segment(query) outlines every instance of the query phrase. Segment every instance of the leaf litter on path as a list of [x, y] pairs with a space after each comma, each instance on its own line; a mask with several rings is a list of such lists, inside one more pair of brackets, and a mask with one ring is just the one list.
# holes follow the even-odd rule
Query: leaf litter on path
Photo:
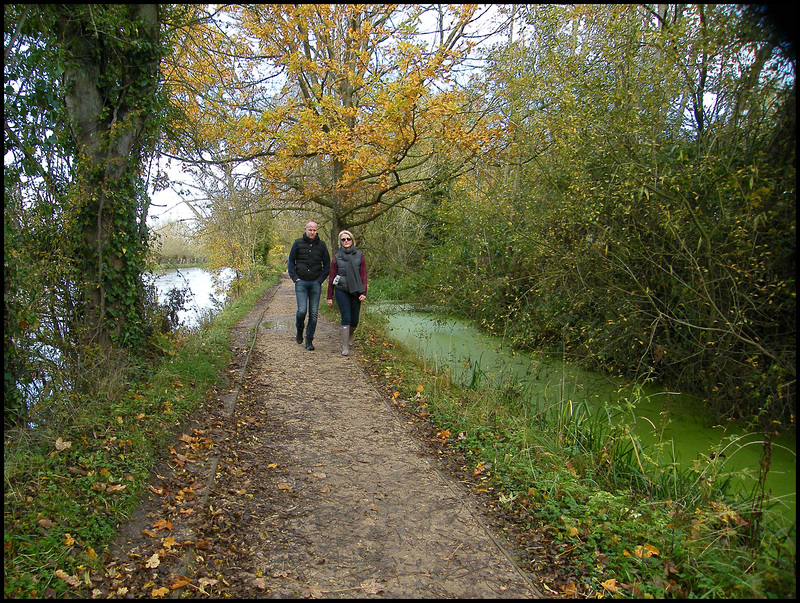
[[[100, 594], [109, 597], [163, 596], [162, 587], [172, 591], [172, 596], [213, 597], [400, 598], [541, 598], [542, 594], [509, 553], [509, 542], [480, 518], [480, 506], [454, 479], [447, 478], [359, 368], [356, 354], [344, 358], [339, 352], [338, 327], [320, 313], [313, 353], [295, 343], [293, 330], [273, 326], [294, 322], [295, 296], [289, 280], [283, 275], [279, 286], [263, 297], [235, 329], [232, 339], [235, 367], [247, 365], [233, 402], [229, 385], [197, 412], [167, 452], [141, 507], [123, 531], [106, 562], [107, 576]], [[254, 348], [246, 360], [248, 344], [263, 312], [263, 321], [274, 328], [260, 327]], [[173, 541], [166, 548], [163, 535], [168, 524]], [[440, 443], [447, 439], [442, 431], [434, 436]]]

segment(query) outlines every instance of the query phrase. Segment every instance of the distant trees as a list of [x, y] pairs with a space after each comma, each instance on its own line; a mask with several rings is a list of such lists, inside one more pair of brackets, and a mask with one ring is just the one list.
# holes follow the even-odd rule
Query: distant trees
[[195, 229], [190, 227], [184, 221], [173, 221], [163, 224], [158, 224], [151, 228], [151, 246], [157, 262], [165, 264], [198, 263], [206, 262], [207, 253], [200, 244]]

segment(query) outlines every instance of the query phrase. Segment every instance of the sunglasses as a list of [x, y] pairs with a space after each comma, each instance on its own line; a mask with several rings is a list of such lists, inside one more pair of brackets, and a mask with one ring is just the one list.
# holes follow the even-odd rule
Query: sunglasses
[[350, 237], [343, 237], [339, 240], [343, 242], [346, 241], [350, 241], [353, 239]]

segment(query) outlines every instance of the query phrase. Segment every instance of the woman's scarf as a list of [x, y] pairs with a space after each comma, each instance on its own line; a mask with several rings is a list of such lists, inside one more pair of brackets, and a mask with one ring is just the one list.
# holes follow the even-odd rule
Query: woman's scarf
[[339, 287], [351, 293], [364, 293], [365, 290], [360, 277], [360, 268], [363, 254], [354, 245], [348, 250], [342, 246], [336, 254], [337, 262], [337, 274], [343, 277], [345, 281], [344, 286]]

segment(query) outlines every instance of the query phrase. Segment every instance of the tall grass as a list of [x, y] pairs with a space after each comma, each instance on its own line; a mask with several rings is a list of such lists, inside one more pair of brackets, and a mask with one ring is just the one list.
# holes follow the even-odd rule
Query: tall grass
[[491, 381], [475, 363], [465, 385], [457, 385], [443, 367], [429, 367], [398, 343], [388, 339], [379, 314], [368, 313], [364, 325], [370, 335], [363, 350], [366, 361], [377, 366], [374, 375], [390, 374], [399, 405], [432, 421], [438, 434], [446, 434], [446, 444], [464, 454], [478, 491], [488, 494], [507, 515], [519, 518], [522, 529], [549, 535], [569, 549], [571, 561], [582, 568], [585, 593], [607, 593], [600, 584], [610, 579], [627, 584], [627, 593], [640, 596], [785, 596], [796, 591], [794, 529], [766, 533], [754, 544], [748, 538], [750, 500], [729, 496], [729, 478], [721, 479], [719, 460], [708, 458], [689, 468], [679, 466], [666, 442], [645, 446], [626, 422], [632, 402], [592, 412], [585, 401], [570, 399], [568, 383], [561, 383], [556, 398], [537, 399], [525, 384], [511, 377]]
[[165, 355], [156, 363], [135, 365], [131, 359], [105, 366], [105, 376], [98, 378], [94, 395], [61, 401], [60, 409], [69, 409], [52, 421], [38, 421], [35, 428], [25, 427], [4, 433], [4, 591], [7, 598], [27, 598], [73, 596], [80, 593], [54, 574], [57, 569], [74, 576], [98, 568], [101, 551], [116, 535], [118, 526], [132, 513], [146, 487], [149, 476], [179, 426], [219, 382], [229, 363], [231, 329], [275, 280], [275, 276], [242, 294], [217, 316], [207, 316], [200, 330], [190, 333], [176, 332], [164, 343]]

